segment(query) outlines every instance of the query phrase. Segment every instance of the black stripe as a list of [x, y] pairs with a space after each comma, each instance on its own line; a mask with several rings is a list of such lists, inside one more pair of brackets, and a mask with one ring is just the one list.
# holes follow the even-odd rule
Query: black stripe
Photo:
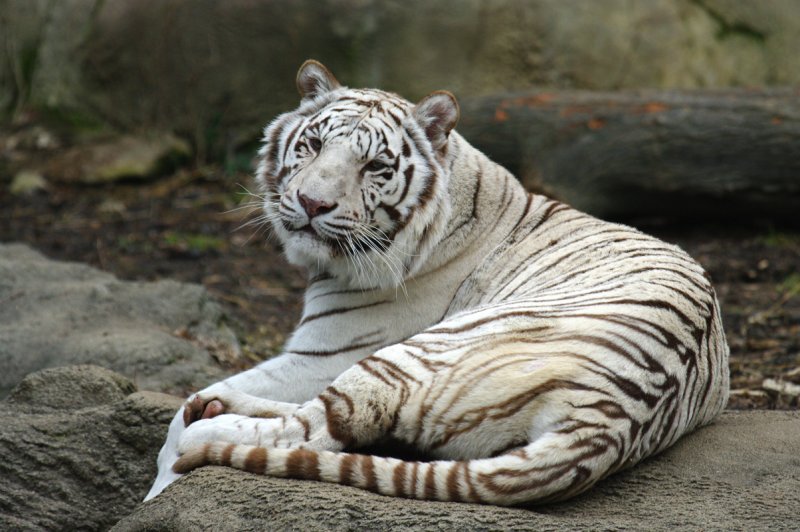
[[332, 309], [308, 316], [302, 318], [298, 325], [298, 328], [307, 323], [324, 317], [336, 315], [381, 305], [393, 302], [389, 300], [384, 300], [352, 307], [345, 307]]
[[306, 356], [317, 356], [319, 357], [332, 356], [344, 353], [355, 351], [362, 348], [379, 346], [381, 343], [379, 340], [374, 342], [368, 342], [350, 345], [335, 349], [323, 350], [288, 350], [289, 353]]

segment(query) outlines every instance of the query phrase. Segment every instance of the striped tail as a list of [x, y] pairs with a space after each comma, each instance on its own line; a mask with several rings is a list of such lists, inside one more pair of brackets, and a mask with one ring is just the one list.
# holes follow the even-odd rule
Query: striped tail
[[551, 433], [524, 447], [498, 457], [460, 461], [417, 462], [367, 455], [303, 449], [266, 448], [220, 442], [212, 442], [188, 451], [174, 465], [174, 471], [181, 474], [204, 465], [222, 465], [269, 476], [330, 482], [357, 487], [385, 495], [428, 500], [485, 503], [501, 505], [550, 502], [567, 499], [589, 488], [599, 480], [619, 468], [621, 459], [616, 440], [606, 435], [576, 440], [565, 435]]

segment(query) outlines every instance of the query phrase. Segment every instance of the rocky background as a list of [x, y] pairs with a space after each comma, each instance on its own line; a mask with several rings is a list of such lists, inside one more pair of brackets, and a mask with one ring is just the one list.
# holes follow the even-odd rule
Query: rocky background
[[[247, 163], [264, 122], [297, 103], [292, 81], [298, 65], [309, 56], [322, 61], [351, 86], [379, 86], [416, 100], [434, 89], [449, 88], [465, 103], [461, 133], [517, 173], [527, 185], [604, 216], [655, 214], [708, 216], [705, 204], [711, 202], [715, 216], [723, 216], [733, 208], [752, 214], [791, 218], [800, 204], [799, 157], [791, 157], [800, 139], [800, 53], [800, 7], [796, 0], [652, 0], [644, 1], [451, 0], [394, 2], [371, 0], [230, 1], [200, 0], [5, 0], [0, 5], [0, 30], [5, 46], [0, 58], [0, 112], [20, 123], [29, 111], [81, 133], [137, 132], [143, 139], [125, 138], [65, 154], [66, 160], [90, 165], [77, 175], [62, 174], [57, 178], [89, 183], [157, 171], [165, 160], [192, 157], [200, 161], [222, 161], [228, 166]], [[630, 93], [640, 89], [689, 89], [688, 93]], [[27, 170], [20, 179], [54, 172], [52, 166]], [[602, 91], [599, 96], [565, 93], [575, 89]], [[695, 154], [698, 138], [715, 141]], [[690, 90], [737, 87], [726, 93]], [[787, 87], [762, 94], [753, 87]], [[681, 208], [663, 206], [666, 200], [681, 201]], [[549, 106], [555, 88], [561, 101]], [[718, 164], [736, 158], [741, 164]]]
[[[800, 1], [680, 0], [433, 0], [136, 0], [0, 0], [0, 369], [0, 529], [174, 530], [195, 529], [492, 529], [609, 528], [792, 529], [800, 512], [800, 416], [800, 53]], [[685, 248], [711, 273], [720, 297], [731, 350], [732, 408], [786, 411], [726, 412], [719, 422], [688, 437], [665, 454], [608, 480], [575, 501], [543, 508], [513, 509], [395, 500], [336, 486], [261, 478], [219, 468], [197, 470], [150, 503], [139, 505], [155, 472], [155, 455], [181, 396], [278, 352], [298, 315], [304, 277], [284, 263], [261, 225], [243, 226], [252, 218], [252, 160], [263, 124], [298, 101], [293, 81], [297, 67], [309, 56], [322, 61], [348, 86], [379, 86], [415, 100], [436, 89], [451, 89], [463, 104], [459, 132], [517, 175], [526, 186], [607, 218], [629, 222]]]
[[532, 0], [452, 0], [391, 2], [374, 0], [227, 1], [193, 0], [4, 0], [0, 31], [6, 44], [0, 65], [0, 105], [7, 110], [30, 106], [49, 110], [81, 124], [106, 122], [127, 128], [153, 128], [181, 133], [199, 150], [237, 148], [237, 143], [251, 138], [267, 119], [295, 104], [294, 75], [300, 62], [315, 56], [351, 86], [379, 86], [416, 100], [434, 89], [447, 88], [462, 98], [540, 87], [601, 90], [640, 88], [678, 88], [796, 86], [800, 81], [800, 19], [796, 0], [745, 1], [733, 0], [564, 1]]

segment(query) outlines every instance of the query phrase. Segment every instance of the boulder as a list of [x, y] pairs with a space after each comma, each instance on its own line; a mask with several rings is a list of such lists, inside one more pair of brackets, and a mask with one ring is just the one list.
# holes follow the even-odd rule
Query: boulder
[[795, 529], [800, 508], [797, 496], [800, 484], [800, 412], [753, 411], [724, 413], [717, 422], [686, 437], [665, 453], [605, 480], [585, 494], [565, 503], [529, 508], [510, 508], [454, 503], [428, 502], [387, 497], [348, 487], [313, 482], [267, 478], [221, 467], [207, 467], [196, 470], [167, 488], [160, 496], [139, 506], [112, 529], [119, 532], [175, 530], [433, 530], [677, 530], [688, 529], [717, 530]]
[[28, 376], [0, 403], [0, 529], [95, 530], [139, 531], [180, 530], [321, 530], [340, 529], [373, 530], [604, 529], [663, 530], [688, 529], [721, 530], [788, 529], [796, 528], [800, 485], [800, 411], [725, 412], [718, 421], [687, 436], [661, 455], [606, 479], [585, 494], [565, 503], [527, 508], [506, 508], [482, 505], [430, 502], [386, 497], [353, 488], [330, 484], [263, 477], [221, 467], [203, 467], [178, 480], [155, 499], [141, 504], [156, 471], [155, 460], [170, 421], [181, 402], [179, 398], [152, 392], [137, 392], [130, 379], [96, 366], [73, 366], [43, 370]]
[[9, 192], [16, 196], [29, 196], [47, 189], [48, 184], [44, 177], [39, 172], [28, 170], [23, 170], [15, 174], [9, 187]]
[[181, 402], [179, 398], [152, 392], [136, 392], [132, 382], [121, 375], [99, 367], [82, 365], [43, 370], [25, 378], [0, 405], [0, 517], [0, 530], [105, 530], [133, 510], [147, 491], [156, 471], [156, 458], [170, 421]]
[[147, 136], [125, 135], [100, 141], [94, 140], [82, 143], [50, 159], [46, 165], [45, 171], [53, 180], [86, 184], [105, 184], [122, 180], [141, 180], [154, 177], [167, 172], [189, 158], [191, 151], [189, 144], [171, 134], [154, 134]]
[[18, 244], [0, 244], [0, 368], [0, 397], [4, 396], [27, 374], [39, 369], [70, 364], [93, 363], [121, 372], [143, 389], [174, 392], [182, 395], [187, 391], [220, 379], [228, 373], [219, 362], [229, 366], [240, 362], [241, 351], [237, 339], [226, 324], [226, 316], [202, 286], [165, 280], [156, 282], [127, 282], [85, 265], [53, 261], [26, 246]]

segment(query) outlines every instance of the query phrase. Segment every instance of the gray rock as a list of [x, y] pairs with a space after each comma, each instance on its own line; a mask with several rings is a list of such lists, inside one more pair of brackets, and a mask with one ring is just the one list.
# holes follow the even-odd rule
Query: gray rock
[[120, 375], [96, 366], [74, 366], [44, 370], [29, 376], [0, 404], [0, 503], [0, 530], [106, 530], [132, 510], [145, 494], [156, 470], [155, 460], [170, 421], [181, 402], [179, 398], [152, 392], [136, 392], [132, 382]]
[[150, 178], [169, 171], [181, 162], [189, 158], [192, 151], [186, 142], [172, 135], [162, 135], [138, 136], [127, 135], [98, 142], [94, 141], [76, 146], [50, 160], [47, 164], [46, 172], [55, 180], [63, 182], [75, 182], [85, 184], [105, 184], [121, 180], [140, 180]]
[[392, 498], [338, 485], [268, 478], [219, 467], [204, 467], [179, 480], [154, 499], [141, 505], [114, 527], [115, 531], [200, 530], [571, 530], [764, 530], [797, 529], [800, 501], [800, 412], [753, 411], [724, 413], [719, 421], [690, 435], [662, 455], [609, 478], [584, 495], [565, 503], [527, 509], [419, 501]]
[[40, 191], [46, 190], [48, 186], [47, 182], [39, 172], [27, 170], [23, 170], [14, 175], [14, 177], [9, 187], [9, 192], [14, 195], [19, 196], [28, 196]]
[[220, 467], [203, 467], [176, 482], [155, 499], [139, 504], [154, 477], [156, 456], [169, 422], [182, 399], [152, 392], [136, 392], [131, 380], [97, 366], [73, 366], [44, 370], [26, 377], [0, 405], [0, 530], [104, 530], [115, 524], [114, 531], [165, 530], [481, 530], [496, 529], [519, 530], [607, 529], [618, 530], [788, 530], [797, 528], [800, 482], [800, 412], [757, 411], [724, 413], [715, 424], [698, 430], [661, 455], [603, 481], [587, 493], [566, 503], [525, 509], [418, 501], [386, 497], [344, 486], [264, 477]]
[[222, 310], [201, 286], [168, 281], [148, 283], [120, 281], [113, 276], [84, 265], [52, 261], [24, 245], [0, 245], [0, 368], [0, 398], [27, 374], [39, 369], [70, 364], [93, 363], [121, 372], [143, 389], [176, 392], [182, 396], [186, 389], [199, 387], [223, 377], [226, 373], [217, 361], [235, 363], [240, 355], [239, 343], [226, 324]]

